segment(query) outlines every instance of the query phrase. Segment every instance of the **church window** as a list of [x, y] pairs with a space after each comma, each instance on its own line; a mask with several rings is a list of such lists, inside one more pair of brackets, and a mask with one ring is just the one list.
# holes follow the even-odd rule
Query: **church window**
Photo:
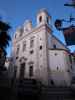
[[57, 65], [57, 70], [59, 70], [59, 67]]
[[17, 61], [18, 57], [18, 55], [16, 58]]
[[42, 50], [42, 46], [40, 46], [40, 50]]
[[20, 45], [18, 45], [17, 48], [16, 54], [18, 55], [19, 53]]
[[16, 77], [17, 70], [17, 66], [15, 64], [14, 69], [14, 76]]
[[53, 48], [56, 49], [56, 45], [54, 43]]
[[18, 36], [22, 36], [23, 32], [23, 28], [21, 28], [20, 31], [20, 35]]
[[32, 50], [31, 49], [30, 54], [33, 54], [35, 52]]
[[40, 16], [39, 19], [40, 22], [42, 22], [42, 16]]
[[26, 41], [24, 41], [23, 44], [23, 53], [26, 49]]
[[48, 21], [48, 17], [46, 19], [48, 24], [49, 19]]
[[69, 60], [72, 65], [72, 58], [70, 54], [69, 56]]
[[22, 63], [20, 66], [20, 78], [23, 79], [24, 77], [24, 73], [25, 75], [24, 71], [25, 73], [25, 63]]
[[51, 81], [51, 85], [54, 85], [54, 83], [52, 79]]
[[29, 77], [32, 77], [33, 75], [33, 63], [34, 65], [33, 61], [31, 61], [27, 64], [29, 64]]
[[34, 37], [31, 37], [30, 42], [30, 47], [31, 49], [34, 45]]
[[16, 39], [16, 35], [15, 33], [15, 37]]
[[30, 65], [29, 70], [29, 76], [32, 77], [33, 75], [33, 65]]
[[23, 36], [22, 35], [22, 33], [20, 33], [19, 37]]

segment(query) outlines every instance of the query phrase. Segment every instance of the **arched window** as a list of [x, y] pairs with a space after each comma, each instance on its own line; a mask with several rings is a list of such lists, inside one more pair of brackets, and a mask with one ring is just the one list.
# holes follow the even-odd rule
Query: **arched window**
[[26, 41], [23, 41], [23, 53], [26, 49]]
[[42, 44], [40, 47], [40, 50], [42, 50]]
[[16, 55], [17, 54], [18, 55], [19, 54], [20, 46], [21, 45], [17, 45]]
[[21, 37], [23, 35], [24, 29], [22, 28], [21, 27], [19, 31], [20, 33], [19, 37], [20, 36]]
[[49, 20], [48, 17], [46, 19], [48, 24]]
[[51, 81], [51, 85], [54, 85], [54, 81], [52, 79]]
[[56, 44], [53, 44], [53, 48], [56, 49]]
[[25, 72], [24, 74], [25, 70], [25, 63], [21, 63], [20, 68], [20, 79], [24, 79], [24, 76]]
[[30, 38], [30, 47], [31, 49], [34, 45], [34, 36]]
[[29, 76], [32, 77], [33, 75], [33, 65], [30, 65], [29, 70]]
[[40, 22], [42, 22], [42, 16], [40, 16], [39, 19]]
[[35, 52], [32, 50], [31, 49], [30, 54], [33, 54]]
[[33, 63], [34, 65], [33, 61], [30, 61], [29, 64], [29, 77], [31, 78], [32, 77], [34, 73], [33, 72], [33, 67], [34, 67]]

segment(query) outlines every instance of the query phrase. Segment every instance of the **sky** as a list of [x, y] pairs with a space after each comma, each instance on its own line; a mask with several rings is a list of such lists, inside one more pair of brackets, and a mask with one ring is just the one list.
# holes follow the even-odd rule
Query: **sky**
[[[15, 32], [17, 27], [22, 25], [25, 21], [25, 20], [29, 19], [32, 20], [33, 26], [37, 25], [36, 24], [36, 15], [39, 10], [43, 8], [46, 8], [51, 17], [52, 17], [51, 22], [51, 23], [53, 27], [53, 34], [60, 40], [64, 43], [65, 43], [64, 37], [62, 33], [62, 32], [57, 31], [55, 27], [54, 28], [54, 23], [56, 19], [68, 19], [71, 13], [75, 18], [75, 9], [68, 7], [64, 7], [64, 4], [70, 0], [0, 0], [0, 16], [2, 19], [3, 20], [4, 20], [10, 23], [10, 24], [12, 28], [10, 32], [11, 37], [13, 37], [13, 36]], [[10, 43], [9, 47], [7, 49], [7, 56], [10, 56], [11, 55], [12, 43]], [[71, 46], [69, 47], [71, 51], [74, 51], [75, 50], [75, 46]], [[67, 23], [66, 24], [67, 26]]]

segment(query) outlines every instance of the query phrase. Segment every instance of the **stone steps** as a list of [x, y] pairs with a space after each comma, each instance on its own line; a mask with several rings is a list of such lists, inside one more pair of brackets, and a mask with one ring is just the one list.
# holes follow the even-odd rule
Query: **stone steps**
[[18, 81], [15, 87], [18, 87], [16, 89], [18, 94], [29, 95], [33, 95], [33, 96], [38, 94], [39, 90], [40, 92], [39, 87], [36, 81], [32, 79], [25, 79], [23, 80]]

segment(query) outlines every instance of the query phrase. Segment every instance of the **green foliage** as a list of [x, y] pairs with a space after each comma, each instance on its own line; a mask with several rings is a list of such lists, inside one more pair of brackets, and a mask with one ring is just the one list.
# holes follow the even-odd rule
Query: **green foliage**
[[3, 51], [6, 56], [6, 48], [8, 44], [9, 46], [9, 42], [11, 39], [10, 35], [8, 34], [9, 32], [10, 27], [11, 29], [10, 25], [5, 22], [1, 21], [0, 22], [0, 47]]

